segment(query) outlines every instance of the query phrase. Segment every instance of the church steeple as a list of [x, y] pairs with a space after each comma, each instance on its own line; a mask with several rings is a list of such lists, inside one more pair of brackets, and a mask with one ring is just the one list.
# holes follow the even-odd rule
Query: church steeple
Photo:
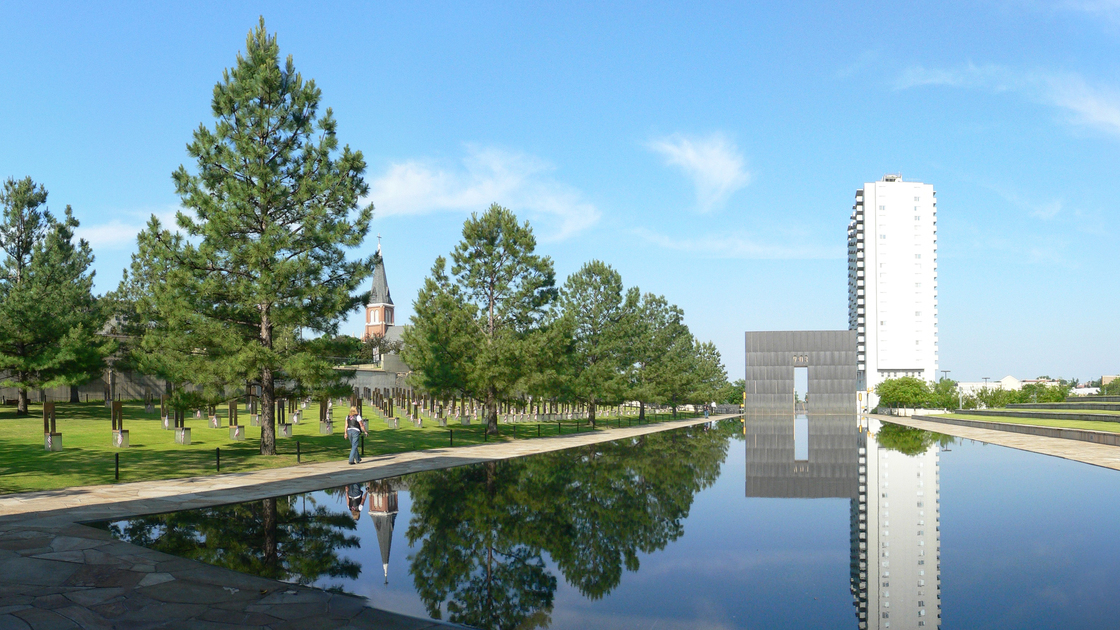
[[394, 308], [387, 282], [379, 235], [369, 302], [366, 307], [366, 314], [365, 337], [379, 336], [384, 337], [389, 327], [394, 325]]

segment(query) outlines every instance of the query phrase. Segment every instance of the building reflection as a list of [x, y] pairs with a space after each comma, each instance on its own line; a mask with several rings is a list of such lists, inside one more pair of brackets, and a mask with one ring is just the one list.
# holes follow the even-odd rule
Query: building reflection
[[818, 498], [847, 498], [850, 503], [850, 586], [859, 629], [895, 629], [940, 628], [939, 444], [925, 432], [858, 419], [853, 415], [824, 415], [802, 414], [778, 416], [748, 415], [743, 425], [746, 447], [746, 497], [813, 499]]
[[873, 422], [860, 432], [860, 483], [858, 499], [852, 506], [852, 591], [856, 601], [860, 628], [892, 628], [898, 630], [940, 627], [940, 574], [939, 445], [933, 441], [913, 440], [919, 431]]
[[383, 479], [369, 482], [368, 487], [369, 515], [374, 524], [383, 566], [385, 584], [388, 584], [388, 569], [392, 540], [396, 517], [398, 513], [398, 494], [395, 486], [401, 485], [401, 479]]

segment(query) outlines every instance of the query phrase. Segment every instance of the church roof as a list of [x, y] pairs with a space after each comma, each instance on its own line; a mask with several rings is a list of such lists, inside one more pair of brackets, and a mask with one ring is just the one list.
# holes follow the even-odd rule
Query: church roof
[[381, 250], [379, 243], [375, 259], [375, 267], [374, 269], [369, 304], [393, 304], [387, 282]]

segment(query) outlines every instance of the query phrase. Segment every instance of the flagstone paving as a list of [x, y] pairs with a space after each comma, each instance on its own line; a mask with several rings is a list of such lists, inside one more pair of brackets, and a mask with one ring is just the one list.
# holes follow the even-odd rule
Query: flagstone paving
[[536, 454], [685, 427], [735, 416], [715, 416], [554, 437], [372, 457], [353, 467], [343, 461], [196, 478], [82, 487], [0, 496], [0, 629], [110, 628], [144, 630], [150, 628], [215, 630], [236, 628], [285, 629], [308, 628], [382, 628], [392, 630], [459, 627], [447, 623], [410, 617], [370, 608], [362, 598], [251, 576], [114, 540], [107, 532], [79, 524], [262, 499], [423, 471]]
[[954, 436], [1062, 458], [1116, 470], [1120, 470], [1120, 447], [1071, 439], [1040, 436], [1014, 432], [1009, 427], [1005, 430], [971, 427], [939, 422], [926, 417], [922, 419], [903, 417], [872, 415], [878, 420]]

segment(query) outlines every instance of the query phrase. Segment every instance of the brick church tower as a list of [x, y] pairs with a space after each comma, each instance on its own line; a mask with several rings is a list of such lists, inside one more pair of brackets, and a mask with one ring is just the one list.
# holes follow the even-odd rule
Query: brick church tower
[[394, 326], [394, 306], [387, 283], [381, 251], [381, 246], [379, 242], [375, 260], [375, 267], [373, 275], [370, 299], [366, 307], [366, 320], [364, 337], [378, 336], [385, 337], [390, 327]]

